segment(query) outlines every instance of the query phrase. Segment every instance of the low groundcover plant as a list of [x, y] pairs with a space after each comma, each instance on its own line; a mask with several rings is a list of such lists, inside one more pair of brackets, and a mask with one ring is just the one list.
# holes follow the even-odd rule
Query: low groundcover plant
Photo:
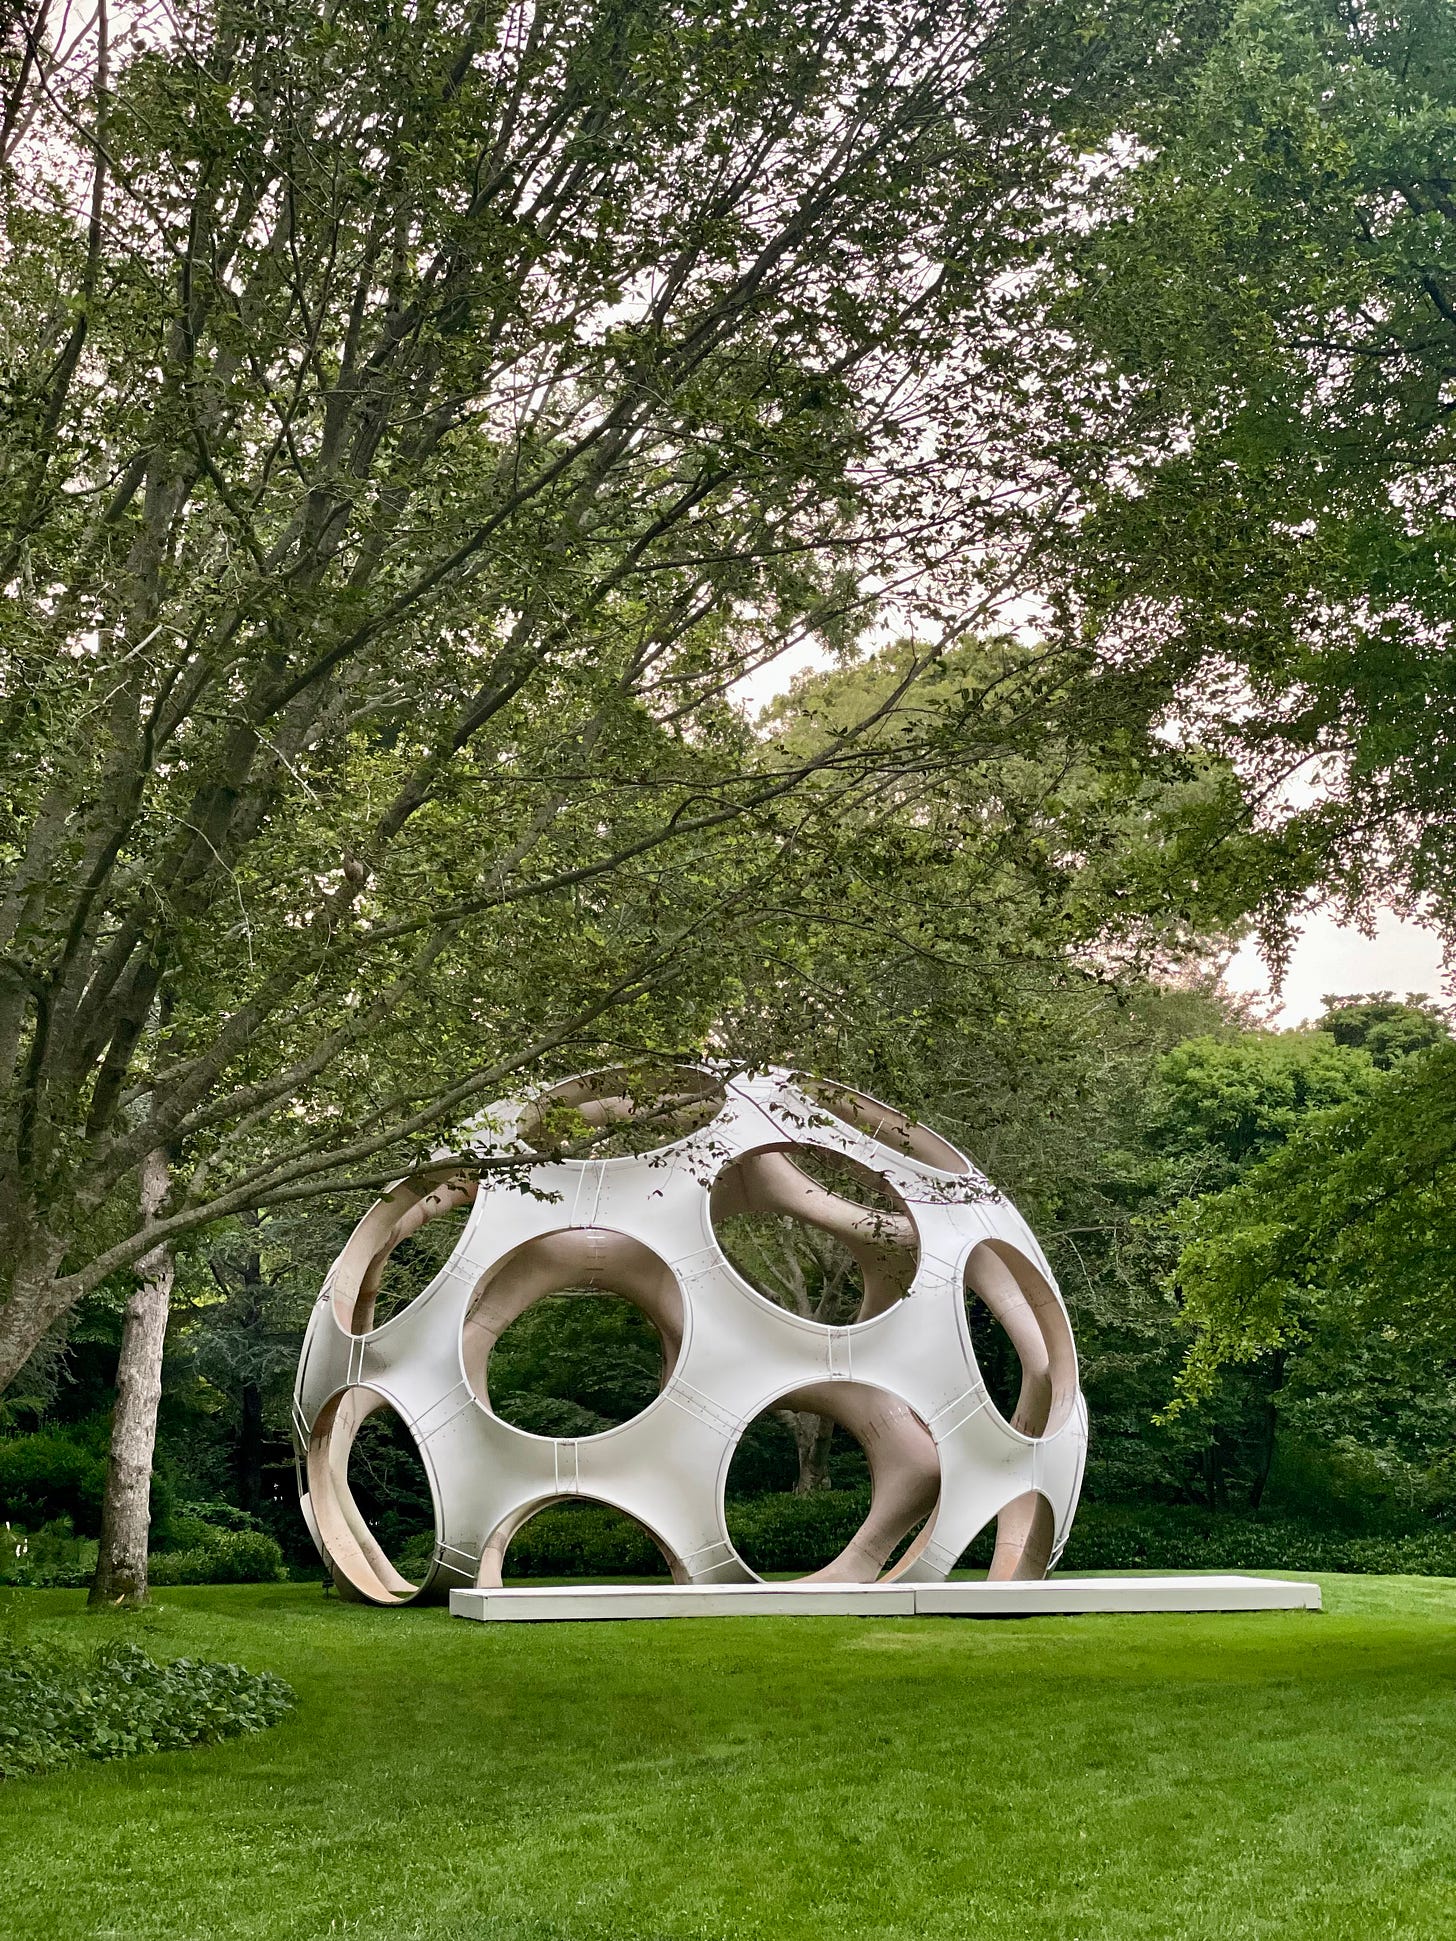
[[239, 1665], [182, 1659], [158, 1663], [136, 1644], [113, 1638], [81, 1650], [0, 1636], [0, 1780], [55, 1771], [87, 1759], [110, 1759], [207, 1743], [276, 1724], [294, 1708], [293, 1688], [271, 1673], [251, 1673]]

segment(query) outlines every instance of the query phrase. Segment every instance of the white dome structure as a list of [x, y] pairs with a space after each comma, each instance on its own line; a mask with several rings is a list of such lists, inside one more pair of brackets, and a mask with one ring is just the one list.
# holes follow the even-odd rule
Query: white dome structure
[[[1042, 1578], [1060, 1553], [1077, 1506], [1088, 1425], [1068, 1317], [1042, 1250], [1022, 1218], [961, 1153], [929, 1129], [850, 1089], [786, 1071], [729, 1074], [704, 1066], [656, 1073], [650, 1104], [623, 1071], [581, 1077], [488, 1115], [498, 1150], [525, 1156], [515, 1174], [481, 1176], [450, 1156], [389, 1192], [362, 1220], [331, 1270], [306, 1332], [293, 1405], [304, 1516], [341, 1590], [378, 1606], [416, 1602], [462, 1586], [499, 1586], [511, 1539], [538, 1510], [560, 1501], [595, 1501], [628, 1513], [654, 1538], [679, 1584], [754, 1582], [730, 1535], [724, 1508], [729, 1466], [744, 1429], [769, 1408], [828, 1416], [863, 1445], [872, 1482], [869, 1512], [843, 1553], [806, 1583], [943, 1580], [982, 1528], [997, 1523], [992, 1579]], [[636, 1417], [596, 1434], [556, 1439], [513, 1426], [491, 1406], [490, 1361], [497, 1339], [533, 1303], [566, 1290], [622, 1295], [648, 1318], [663, 1344], [660, 1392]], [[738, 1214], [785, 1216], [842, 1243], [856, 1270], [857, 1311], [835, 1326], [775, 1304], [732, 1265], [717, 1229]], [[422, 1582], [409, 1582], [387, 1558], [349, 1488], [349, 1453], [363, 1421], [390, 1407], [416, 1443], [434, 1501], [435, 1548]], [[465, 1228], [444, 1266], [408, 1304], [376, 1326], [376, 1298], [393, 1249], [433, 1217], [469, 1205]], [[1020, 1360], [1020, 1392], [1008, 1419], [993, 1402], [976, 1357], [968, 1315], [978, 1302], [1001, 1326]], [[562, 1126], [663, 1134], [663, 1145], [617, 1157], [550, 1158]]]

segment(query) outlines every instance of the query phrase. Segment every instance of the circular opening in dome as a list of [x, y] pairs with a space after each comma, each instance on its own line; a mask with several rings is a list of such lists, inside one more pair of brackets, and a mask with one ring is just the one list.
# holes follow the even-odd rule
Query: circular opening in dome
[[401, 1183], [373, 1205], [354, 1231], [331, 1271], [331, 1290], [336, 1319], [348, 1333], [366, 1334], [395, 1318], [429, 1286], [461, 1241], [479, 1183], [453, 1169], [422, 1174]]
[[577, 1156], [603, 1158], [643, 1155], [677, 1142], [717, 1117], [725, 1096], [724, 1082], [713, 1074], [689, 1066], [620, 1067], [571, 1079], [534, 1097], [520, 1120], [520, 1137], [537, 1152], [551, 1155], [577, 1146], [590, 1148]]
[[830, 1115], [899, 1154], [937, 1170], [966, 1176], [972, 1170], [964, 1155], [932, 1129], [872, 1097], [834, 1082], [797, 1074], [794, 1081], [801, 1091]]
[[[671, 1559], [648, 1527], [618, 1507], [593, 1499], [573, 1497], [553, 1500], [512, 1521], [504, 1540], [504, 1560], [498, 1580], [508, 1585], [546, 1580], [615, 1583], [671, 1579], [675, 1575]], [[486, 1547], [487, 1559], [498, 1555], [502, 1544], [501, 1532]]]
[[[744, 1428], [732, 1456], [727, 1486], [730, 1521], [737, 1506], [765, 1496], [812, 1496], [828, 1490], [839, 1494], [869, 1491], [869, 1468], [864, 1452], [857, 1439], [830, 1417], [815, 1411], [791, 1408], [786, 1400], [760, 1413]], [[755, 1569], [762, 1567], [751, 1546], [757, 1540], [750, 1534], [743, 1556]]]
[[576, 1228], [539, 1236], [506, 1256], [479, 1285], [465, 1317], [462, 1344], [465, 1373], [477, 1398], [501, 1419], [535, 1435], [576, 1438], [604, 1433], [641, 1413], [658, 1395], [680, 1353], [684, 1322], [681, 1290], [667, 1265], [642, 1243], [606, 1229]]
[[908, 1206], [881, 1175], [832, 1151], [806, 1145], [794, 1145], [744, 1155], [723, 1170], [712, 1187], [711, 1216], [714, 1233], [731, 1265], [759, 1294], [805, 1319], [827, 1326], [844, 1326], [870, 1320], [904, 1298], [918, 1266], [919, 1240]]
[[1007, 1503], [997, 1517], [976, 1535], [952, 1568], [984, 1576], [987, 1581], [1023, 1581], [1044, 1579], [1050, 1566], [1055, 1533], [1055, 1513], [1049, 1500], [1038, 1491], [1029, 1491]]
[[380, 1266], [371, 1327], [380, 1328], [404, 1310], [433, 1281], [450, 1258], [465, 1231], [471, 1209], [468, 1201], [461, 1200], [429, 1213], [423, 1223], [397, 1241]]
[[993, 1406], [1012, 1428], [1030, 1438], [1052, 1433], [1065, 1423], [1076, 1400], [1077, 1362], [1069, 1321], [1051, 1284], [1029, 1258], [1007, 1242], [986, 1241], [974, 1249], [966, 1266], [963, 1305], [972, 1351]]
[[538, 1300], [505, 1329], [490, 1353], [487, 1371], [490, 1406], [503, 1421], [538, 1435], [572, 1438], [594, 1435], [631, 1420], [650, 1404], [663, 1386], [663, 1340], [641, 1309], [627, 1298], [590, 1287], [576, 1287]]
[[385, 1395], [370, 1387], [354, 1387], [343, 1392], [322, 1410], [310, 1439], [307, 1461], [310, 1505], [335, 1576], [366, 1601], [388, 1605], [407, 1601], [423, 1590], [431, 1572], [438, 1522], [429, 1476], [413, 1434]]
[[744, 1428], [730, 1462], [725, 1503], [728, 1530], [739, 1556], [757, 1575], [790, 1575], [811, 1582], [868, 1582], [893, 1575], [911, 1561], [929, 1535], [940, 1491], [940, 1459], [927, 1426], [906, 1403], [886, 1390], [853, 1381], [824, 1381], [785, 1394]]

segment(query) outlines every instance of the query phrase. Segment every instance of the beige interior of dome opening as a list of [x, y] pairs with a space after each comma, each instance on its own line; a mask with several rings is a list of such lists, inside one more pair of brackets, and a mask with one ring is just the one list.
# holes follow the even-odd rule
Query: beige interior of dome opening
[[899, 1111], [851, 1088], [801, 1075], [796, 1081], [804, 1093], [833, 1116], [892, 1149], [938, 1170], [963, 1175], [971, 1171], [967, 1160], [956, 1148], [926, 1125], [914, 1121]]
[[479, 1180], [463, 1176], [457, 1166], [428, 1171], [400, 1183], [372, 1207], [354, 1231], [334, 1266], [329, 1288], [338, 1324], [347, 1332], [360, 1336], [371, 1331], [382, 1278], [392, 1253], [404, 1239], [441, 1214], [474, 1202], [479, 1190]]
[[[1009, 1425], [1032, 1439], [1057, 1431], [1067, 1421], [1078, 1395], [1075, 1347], [1067, 1317], [1046, 1278], [1028, 1257], [1004, 1241], [985, 1241], [972, 1252], [966, 1271], [966, 1289], [984, 1303], [1011, 1340], [1021, 1365], [1021, 1386]], [[1053, 1511], [1043, 1496], [1029, 1491], [1005, 1507], [997, 1518], [995, 1551], [987, 1577], [993, 1581], [1017, 1581], [1045, 1576], [1054, 1542]]]
[[642, 1120], [660, 1132], [663, 1145], [681, 1138], [714, 1118], [725, 1097], [723, 1083], [712, 1074], [689, 1067], [670, 1067], [646, 1074], [622, 1068], [578, 1077], [534, 1096], [519, 1121], [521, 1138], [538, 1151], [549, 1150], [556, 1144], [543, 1130], [553, 1109], [567, 1108], [593, 1128], [603, 1129]]
[[991, 1239], [974, 1248], [966, 1268], [966, 1287], [984, 1304], [1005, 1331], [1017, 1353], [1022, 1371], [1020, 1394], [1010, 1421], [1013, 1429], [1031, 1438], [1056, 1432], [1067, 1420], [1077, 1395], [1077, 1367], [1075, 1349], [1067, 1317], [1049, 1283], [1028, 1258], [1006, 1242]]
[[1037, 1491], [1024, 1493], [1005, 1507], [997, 1518], [995, 1550], [987, 1575], [989, 1581], [1018, 1581], [1039, 1580], [1045, 1577], [1050, 1563], [1054, 1537], [1054, 1512], [1048, 1500]]
[[581, 1289], [621, 1296], [634, 1304], [654, 1326], [663, 1348], [662, 1382], [671, 1375], [681, 1349], [684, 1325], [683, 1299], [676, 1278], [661, 1259], [642, 1243], [616, 1232], [594, 1228], [575, 1228], [542, 1235], [517, 1248], [482, 1281], [467, 1311], [462, 1334], [462, 1356], [466, 1377], [477, 1398], [489, 1408], [489, 1358], [502, 1333], [535, 1302], [566, 1290]]
[[789, 1147], [748, 1153], [723, 1171], [711, 1189], [712, 1222], [741, 1214], [778, 1214], [816, 1228], [842, 1242], [860, 1271], [865, 1291], [854, 1324], [867, 1321], [891, 1307], [907, 1293], [919, 1263], [919, 1242], [914, 1223], [903, 1201], [879, 1175], [834, 1153], [826, 1155], [856, 1173], [890, 1201], [893, 1211], [863, 1206], [822, 1186], [794, 1163], [794, 1152], [816, 1149]]
[[306, 1462], [310, 1503], [336, 1586], [343, 1596], [390, 1606], [414, 1598], [420, 1587], [403, 1576], [385, 1554], [357, 1506], [348, 1482], [349, 1457], [360, 1426], [374, 1413], [391, 1406], [386, 1396], [374, 1389], [357, 1385], [332, 1399], [319, 1413], [308, 1442]]

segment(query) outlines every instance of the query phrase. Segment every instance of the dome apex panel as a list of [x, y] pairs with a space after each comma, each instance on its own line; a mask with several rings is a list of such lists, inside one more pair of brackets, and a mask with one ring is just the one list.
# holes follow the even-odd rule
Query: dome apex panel
[[[512, 1537], [549, 1502], [596, 1501], [626, 1512], [655, 1540], [681, 1583], [744, 1581], [754, 1576], [729, 1539], [723, 1500], [730, 1459], [751, 1422], [771, 1408], [819, 1414], [861, 1442], [870, 1463], [871, 1501], [863, 1526], [828, 1573], [942, 1578], [989, 1520], [999, 1522], [993, 1576], [1041, 1575], [1064, 1543], [1080, 1488], [1087, 1433], [1069, 1321], [1044, 1256], [1021, 1216], [947, 1139], [869, 1096], [807, 1074], [682, 1065], [594, 1072], [490, 1109], [471, 1157], [446, 1155], [370, 1208], [332, 1269], [305, 1338], [293, 1408], [311, 1532], [342, 1586], [371, 1603], [402, 1604], [465, 1583], [498, 1583]], [[563, 1401], [558, 1415], [503, 1418], [514, 1350], [498, 1345], [513, 1328], [535, 1328], [584, 1298], [593, 1312], [618, 1302], [636, 1400], [605, 1421], [584, 1401]], [[349, 1452], [366, 1420], [387, 1407], [428, 1473], [435, 1523], [433, 1559], [422, 1583], [408, 1582], [389, 1564], [348, 1487]]]

